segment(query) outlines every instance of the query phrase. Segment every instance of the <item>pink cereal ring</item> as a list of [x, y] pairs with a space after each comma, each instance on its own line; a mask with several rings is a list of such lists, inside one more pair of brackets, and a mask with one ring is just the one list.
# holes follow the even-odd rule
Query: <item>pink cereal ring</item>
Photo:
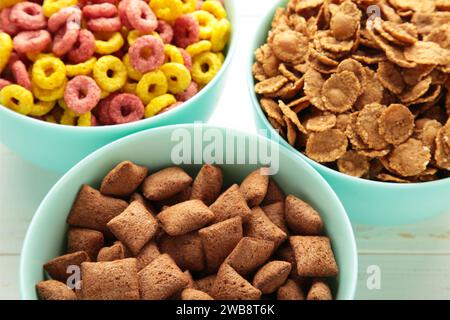
[[117, 16], [118, 17], [104, 18], [98, 18], [89, 20], [87, 24], [88, 29], [89, 29], [94, 32], [116, 32], [120, 30], [122, 26], [122, 24], [119, 17]]
[[174, 26], [174, 38], [173, 40], [175, 45], [182, 48], [185, 48], [190, 45], [199, 41], [199, 31], [200, 29], [197, 21], [192, 15], [186, 14], [176, 19]]
[[0, 78], [0, 90], [4, 88], [6, 86], [10, 85], [11, 83], [10, 81]]
[[119, 17], [121, 21], [121, 22], [127, 29], [131, 29], [133, 28], [129, 21], [127, 17], [127, 10], [130, 0], [123, 0], [119, 3], [118, 7]]
[[86, 61], [91, 58], [94, 54], [95, 50], [95, 38], [93, 34], [88, 30], [82, 29], [79, 33], [77, 40], [68, 54], [68, 58], [71, 62], [75, 64], [80, 63]]
[[139, 38], [135, 42], [129, 49], [129, 57], [131, 63], [135, 69], [142, 73], [146, 73], [157, 69], [164, 63], [165, 57], [165, 53], [163, 41], [151, 35], [147, 35]]
[[174, 33], [172, 26], [170, 24], [163, 20], [159, 20], [158, 23], [158, 25], [156, 29], [156, 32], [158, 32], [161, 38], [165, 44], [169, 44], [171, 43], [173, 39]]
[[72, 48], [76, 42], [78, 38], [80, 30], [75, 28], [61, 28], [56, 34], [54, 38], [52, 50], [55, 55], [61, 56], [69, 52]]
[[180, 101], [178, 101], [168, 107], [163, 109], [157, 113], [160, 114], [165, 113], [182, 105], [184, 103]]
[[83, 8], [83, 13], [84, 17], [88, 19], [105, 18], [110, 18], [118, 15], [118, 11], [116, 7], [116, 6], [110, 3], [100, 3], [102, 4], [98, 4], [88, 5]]
[[80, 26], [82, 14], [80, 9], [76, 7], [68, 7], [62, 9], [56, 13], [51, 16], [48, 21], [48, 28], [51, 32], [55, 32], [64, 27], [66, 27], [70, 24], [74, 22], [75, 26], [69, 25], [76, 28], [76, 25]]
[[179, 48], [180, 53], [181, 52], [184, 62], [185, 67], [190, 71], [192, 71], [192, 59], [190, 55], [185, 49], [181, 48]]
[[17, 26], [21, 29], [26, 30], [38, 30], [46, 27], [46, 20], [43, 13], [42, 7], [38, 4], [30, 2], [22, 2], [16, 4], [12, 9], [10, 15], [10, 20]]
[[132, 122], [137, 121], [143, 118], [145, 110], [142, 101], [135, 95], [127, 93], [123, 93], [114, 97], [111, 102], [108, 109], [110, 118], [113, 124], [120, 124]]
[[131, 0], [126, 10], [127, 18], [133, 28], [144, 34], [153, 32], [158, 26], [158, 21], [155, 15], [147, 3], [140, 0]]
[[24, 63], [20, 60], [16, 60], [10, 65], [10, 69], [17, 84], [27, 89], [27, 90], [31, 90], [31, 83], [30, 76]]
[[106, 98], [101, 100], [95, 110], [98, 120], [101, 125], [109, 125], [113, 124], [113, 123], [109, 115], [109, 110], [110, 104], [113, 98], [119, 94], [117, 93], [112, 93]]
[[101, 90], [97, 84], [92, 78], [85, 76], [77, 76], [70, 80], [67, 84], [64, 95], [64, 99], [69, 109], [70, 109], [77, 114], [83, 114], [92, 110], [98, 103], [100, 99], [101, 94]]
[[96, 117], [94, 116], [96, 115], [91, 114], [91, 126], [98, 126], [98, 121]]
[[14, 37], [13, 41], [14, 49], [19, 53], [25, 53], [29, 52], [38, 53], [44, 51], [51, 42], [51, 36], [49, 32], [45, 30], [39, 30], [37, 31], [25, 31], [21, 32]]
[[192, 81], [188, 87], [185, 91], [175, 96], [177, 100], [183, 102], [187, 101], [193, 97], [198, 93], [198, 86], [196, 82]]
[[12, 9], [10, 8], [4, 8], [6, 9], [0, 10], [0, 29], [12, 36], [15, 35], [19, 32], [19, 28], [10, 20], [10, 13]]

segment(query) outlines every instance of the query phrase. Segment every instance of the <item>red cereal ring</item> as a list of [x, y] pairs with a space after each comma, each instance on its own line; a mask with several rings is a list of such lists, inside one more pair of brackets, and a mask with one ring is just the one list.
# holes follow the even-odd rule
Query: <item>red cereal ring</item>
[[68, 82], [65, 90], [64, 97], [67, 107], [77, 114], [83, 114], [92, 110], [98, 103], [100, 99], [101, 95], [101, 90], [95, 81], [91, 78], [87, 76], [76, 76]]
[[173, 41], [176, 46], [183, 48], [185, 48], [190, 45], [199, 41], [199, 37], [200, 29], [197, 21], [192, 15], [186, 14], [176, 19], [174, 26], [174, 37]]
[[164, 63], [165, 57], [165, 49], [162, 40], [150, 35], [146, 35], [141, 37], [136, 40], [134, 44], [130, 47], [128, 52], [131, 64], [137, 70], [142, 73], [146, 73], [157, 69]]
[[114, 97], [111, 102], [108, 109], [110, 118], [113, 124], [122, 124], [137, 121], [143, 118], [145, 110], [142, 101], [135, 95], [127, 93], [123, 93]]
[[110, 104], [113, 98], [119, 94], [120, 93], [112, 93], [107, 97], [99, 102], [97, 107], [95, 109], [96, 114], [98, 122], [102, 125], [109, 125], [113, 124], [113, 123], [109, 115], [109, 110]]
[[98, 121], [96, 117], [94, 116], [96, 115], [91, 114], [91, 126], [98, 126]]
[[122, 24], [120, 19], [117, 15], [117, 17], [105, 18], [100, 18], [92, 19], [87, 22], [87, 26], [91, 31], [98, 32], [116, 32], [120, 30], [122, 26]]
[[74, 28], [66, 28], [64, 27], [57, 32], [54, 38], [52, 50], [55, 55], [61, 56], [69, 52], [77, 41], [79, 35], [80, 29]]
[[94, 4], [109, 3], [116, 5], [120, 1], [118, 0], [91, 0], [90, 2]]
[[119, 3], [118, 7], [119, 17], [121, 21], [121, 22], [127, 29], [131, 29], [133, 28], [129, 21], [127, 17], [127, 10], [130, 0], [123, 0]]
[[172, 26], [170, 24], [163, 20], [159, 20], [158, 23], [158, 25], [156, 29], [156, 32], [158, 32], [161, 38], [165, 44], [169, 44], [171, 43], [173, 39], [174, 33]]
[[69, 25], [72, 27], [71, 23], [75, 23], [75, 29], [76, 27], [77, 23], [79, 27], [81, 22], [82, 13], [80, 9], [76, 7], [66, 7], [51, 16], [48, 21], [48, 29], [52, 32], [56, 32], [60, 29]]
[[15, 60], [17, 61], [12, 62], [10, 66], [11, 73], [12, 73], [16, 83], [21, 86], [27, 89], [27, 90], [31, 90], [31, 80], [25, 64], [20, 60]]
[[51, 36], [49, 32], [45, 30], [39, 30], [35, 31], [25, 31], [21, 32], [14, 37], [13, 42], [14, 49], [19, 53], [25, 53], [30, 52], [37, 53], [41, 52], [46, 49], [51, 42]]
[[179, 101], [184, 102], [189, 100], [190, 99], [198, 93], [198, 84], [195, 82], [193, 80], [185, 91], [179, 94], [175, 95], [176, 99]]
[[163, 109], [156, 114], [161, 114], [169, 111], [176, 108], [177, 107], [181, 106], [184, 103], [180, 101], [178, 101], [168, 107]]
[[82, 29], [79, 33], [78, 37], [72, 48], [68, 54], [68, 58], [71, 62], [75, 64], [80, 63], [86, 61], [91, 58], [94, 54], [95, 50], [95, 39], [94, 35], [90, 31], [86, 29]]
[[184, 62], [185, 67], [190, 71], [192, 71], [192, 59], [190, 55], [185, 49], [181, 48], [179, 48], [180, 53], [181, 52]]
[[0, 29], [12, 36], [17, 34], [20, 30], [19, 29], [10, 19], [10, 13], [12, 9], [10, 8], [6, 8], [2, 10], [0, 10]]
[[117, 7], [114, 5], [110, 3], [100, 3], [102, 4], [97, 4], [89, 5], [85, 6], [82, 11], [85, 18], [89, 19], [104, 18], [110, 18], [116, 16], [117, 16], [118, 12]]
[[42, 7], [38, 4], [30, 2], [20, 2], [13, 6], [10, 15], [10, 19], [15, 25], [21, 29], [26, 30], [38, 30], [46, 27], [46, 20], [43, 13]]
[[5, 79], [0, 78], [0, 90], [4, 88], [6, 86], [10, 85], [11, 83], [11, 82]]
[[153, 32], [158, 26], [158, 21], [155, 15], [147, 3], [140, 0], [131, 0], [126, 10], [127, 18], [133, 28], [144, 34]]

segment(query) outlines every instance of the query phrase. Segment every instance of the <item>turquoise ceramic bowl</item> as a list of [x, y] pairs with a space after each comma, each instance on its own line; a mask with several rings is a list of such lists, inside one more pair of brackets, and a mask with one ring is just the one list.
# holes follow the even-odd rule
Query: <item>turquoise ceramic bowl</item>
[[[314, 161], [305, 156], [287, 143], [284, 139], [280, 137], [281, 143], [295, 153], [297, 157], [304, 159], [309, 163], [325, 178], [341, 200], [349, 215], [351, 221], [355, 223], [373, 225], [395, 225], [412, 223], [438, 215], [450, 212], [450, 200], [448, 196], [450, 188], [450, 178], [432, 182], [409, 184], [408, 185], [371, 181], [352, 177], [333, 170]], [[251, 67], [255, 60], [253, 52], [264, 43], [276, 8], [285, 6], [288, 1], [284, 0], [278, 2], [262, 20], [251, 47], [252, 51], [248, 56], [247, 71], [248, 83], [256, 120], [257, 127], [271, 131], [274, 135], [278, 135], [267, 119], [261, 108], [253, 88], [255, 83], [252, 74]]]
[[[172, 149], [179, 143], [173, 139], [175, 130], [180, 129], [191, 137], [203, 129], [201, 136], [205, 137], [210, 133], [220, 134], [225, 138], [225, 133], [229, 133], [226, 141], [231, 141], [228, 137], [245, 138], [246, 152], [249, 152], [248, 145], [265, 145], [279, 155], [279, 171], [273, 177], [286, 193], [298, 196], [312, 204], [321, 214], [326, 228], [326, 233], [331, 239], [333, 248], [340, 270], [340, 274], [334, 286], [335, 296], [340, 299], [353, 299], [357, 280], [357, 251], [353, 231], [344, 209], [338, 198], [322, 177], [307, 163], [285, 148], [265, 138], [232, 130], [208, 126], [190, 125], [177, 125], [143, 131], [116, 141], [98, 150], [86, 158], [65, 174], [50, 191], [37, 210], [27, 232], [22, 251], [20, 266], [20, 288], [22, 299], [36, 299], [35, 284], [44, 279], [43, 264], [50, 259], [63, 254], [67, 230], [66, 219], [80, 186], [85, 183], [98, 187], [103, 176], [118, 163], [124, 160], [129, 160], [149, 167], [151, 172], [174, 164], [171, 157]], [[245, 164], [220, 164], [226, 178], [225, 184], [230, 185], [234, 182], [242, 181], [245, 176], [260, 166], [260, 157], [255, 161]], [[216, 144], [217, 151], [227, 157], [227, 152], [235, 152], [224, 144]], [[195, 174], [201, 165], [182, 165], [190, 174]], [[211, 142], [209, 140], [199, 147], [192, 146], [198, 150], [206, 151]]]
[[[226, 75], [237, 43], [237, 32], [233, 32], [225, 61], [220, 71], [212, 81], [200, 93], [180, 107], [155, 117], [128, 124], [100, 127], [75, 127], [58, 125], [37, 120], [19, 114], [4, 107], [0, 106], [0, 141], [16, 154], [41, 168], [60, 173], [64, 173], [83, 158], [98, 148], [127, 135], [150, 128], [174, 124], [189, 123], [196, 121], [206, 122], [211, 116], [216, 106], [226, 80]], [[235, 31], [238, 30], [234, 0], [225, 0], [229, 18]]]

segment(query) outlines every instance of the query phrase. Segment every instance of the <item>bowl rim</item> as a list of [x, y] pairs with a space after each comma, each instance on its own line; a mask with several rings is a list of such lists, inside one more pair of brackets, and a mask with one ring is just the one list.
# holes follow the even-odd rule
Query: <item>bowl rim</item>
[[232, 26], [232, 31], [228, 46], [227, 53], [223, 64], [219, 71], [211, 81], [196, 95], [182, 104], [179, 108], [175, 108], [164, 113], [148, 118], [128, 123], [122, 124], [99, 126], [68, 126], [49, 122], [37, 119], [21, 114], [6, 107], [0, 104], [0, 110], [19, 121], [23, 121], [25, 125], [41, 126], [56, 130], [60, 129], [69, 132], [79, 133], [92, 132], [109, 132], [113, 133], [122, 131], [123, 130], [131, 130], [140, 126], [150, 127], [152, 125], [158, 124], [158, 122], [167, 120], [173, 117], [175, 118], [177, 114], [182, 112], [185, 108], [197, 104], [201, 97], [209, 91], [224, 75], [224, 74], [229, 68], [237, 47], [238, 37], [237, 32], [239, 24], [239, 19], [237, 19], [237, 14], [236, 5], [234, 0], [226, 0], [226, 10]]
[[[69, 180], [84, 166], [93, 161], [98, 161], [108, 150], [119, 148], [124, 145], [132, 144], [142, 136], [150, 134], [156, 135], [177, 129], [186, 129], [193, 128], [197, 125], [201, 125], [204, 130], [209, 129], [214, 129], [225, 130], [239, 136], [243, 135], [247, 137], [259, 140], [263, 140], [270, 145], [277, 145], [279, 148], [280, 155], [287, 157], [311, 173], [328, 193], [331, 199], [335, 202], [336, 206], [335, 215], [338, 211], [350, 243], [348, 262], [351, 270], [349, 270], [350, 278], [346, 286], [348, 286], [347, 294], [343, 299], [354, 299], [356, 291], [358, 275], [358, 254], [356, 240], [352, 225], [345, 208], [335, 192], [328, 183], [309, 163], [298, 157], [287, 148], [261, 135], [224, 127], [206, 124], [175, 124], [177, 125], [164, 126], [145, 130], [135, 133], [112, 142], [104, 146], [87, 156], [63, 175], [48, 192], [35, 212], [27, 229], [21, 250], [19, 269], [19, 286], [21, 299], [29, 299], [27, 293], [28, 287], [24, 280], [24, 275], [27, 271], [26, 263], [30, 254], [28, 249], [36, 231], [38, 221], [46, 214], [45, 208], [50, 201], [52, 201], [53, 195], [64, 183]], [[336, 235], [335, 239], [340, 239], [339, 235]]]
[[255, 91], [254, 90], [255, 82], [252, 71], [252, 67], [255, 61], [254, 51], [261, 45], [259, 37], [262, 33], [267, 34], [270, 26], [267, 22], [273, 17], [276, 9], [284, 5], [289, 0], [277, 0], [276, 2], [266, 14], [262, 16], [257, 26], [257, 32], [251, 43], [251, 48], [247, 62], [247, 83], [254, 112], [256, 117], [263, 121], [265, 127], [273, 134], [280, 136], [280, 144], [294, 152], [298, 156], [305, 160], [311, 165], [318, 170], [326, 173], [334, 178], [350, 183], [367, 186], [376, 187], [381, 187], [396, 190], [400, 189], [405, 190], [420, 188], [429, 189], [444, 186], [450, 187], [450, 177], [428, 182], [396, 183], [371, 180], [350, 176], [327, 167], [311, 159], [289, 144], [270, 124], [262, 110]]

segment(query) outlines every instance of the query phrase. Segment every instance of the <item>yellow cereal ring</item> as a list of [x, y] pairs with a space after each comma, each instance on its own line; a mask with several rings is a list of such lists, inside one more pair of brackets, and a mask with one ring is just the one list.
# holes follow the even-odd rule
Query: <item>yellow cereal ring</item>
[[167, 80], [168, 86], [168, 91], [174, 94], [178, 94], [184, 92], [189, 86], [192, 80], [191, 75], [189, 71], [185, 65], [176, 63], [165, 63], [160, 69], [165, 75]]
[[32, 91], [34, 96], [38, 99], [46, 102], [55, 101], [63, 97], [64, 95], [65, 88], [67, 83], [67, 79], [65, 79], [62, 85], [59, 87], [52, 90], [48, 90], [41, 88], [33, 81], [32, 84]]
[[218, 1], [204, 1], [200, 9], [208, 12], [215, 16], [215, 18], [219, 19], [223, 19], [227, 17], [227, 14], [225, 9], [222, 4]]
[[135, 82], [133, 82], [127, 81], [122, 89], [125, 93], [129, 93], [136, 94], [137, 87], [137, 83]]
[[54, 14], [63, 8], [77, 5], [78, 1], [79, 0], [44, 0], [43, 5], [43, 12], [44, 14], [47, 18]]
[[0, 33], [0, 73], [2, 73], [10, 58], [12, 50], [13, 50], [13, 43], [11, 38], [7, 33], [1, 32]]
[[110, 92], [102, 90], [101, 92], [100, 99], [104, 99], [110, 95]]
[[73, 126], [74, 126], [76, 121], [76, 117], [71, 111], [67, 110], [66, 109], [61, 117], [60, 122], [60, 124], [64, 125]]
[[46, 122], [52, 123], [56, 124], [57, 122], [55, 117], [53, 116], [55, 115], [53, 115], [49, 114], [51, 115], [46, 115], [45, 118], [44, 118]]
[[38, 101], [36, 104], [35, 102], [29, 114], [27, 115], [34, 116], [43, 116], [49, 113], [54, 107], [56, 103], [56, 101], [44, 102], [46, 101]]
[[219, 52], [223, 50], [228, 43], [230, 38], [231, 32], [231, 26], [230, 22], [226, 19], [221, 19], [213, 25], [211, 35], [212, 51], [217, 52]]
[[170, 62], [184, 64], [184, 60], [183, 56], [180, 51], [176, 46], [168, 44], [166, 44], [165, 47], [165, 57], [166, 55], [165, 63]]
[[0, 3], [0, 10], [6, 8], [10, 7], [20, 2], [26, 1], [24, 0], [2, 0]]
[[127, 78], [127, 70], [125, 66], [120, 59], [114, 56], [110, 55], [106, 55], [98, 59], [94, 66], [93, 70], [93, 74], [94, 78], [99, 86], [105, 91], [109, 92], [113, 92], [118, 90], [123, 87], [126, 82]]
[[202, 10], [199, 10], [192, 13], [191, 13], [197, 21], [200, 27], [200, 39], [210, 39], [213, 25], [217, 22], [217, 19], [210, 13], [206, 11]]
[[87, 112], [87, 113], [80, 115], [77, 121], [78, 126], [81, 126], [88, 127], [92, 126], [92, 114], [91, 112]]
[[68, 77], [74, 77], [80, 75], [87, 75], [91, 74], [92, 71], [95, 64], [97, 60], [94, 56], [88, 60], [84, 62], [78, 64], [72, 65], [66, 65], [66, 73]]
[[197, 56], [193, 59], [192, 76], [195, 82], [201, 85], [205, 85], [209, 83], [219, 71], [222, 65], [220, 58], [215, 54], [211, 52], [206, 52], [208, 53], [203, 53]]
[[63, 62], [59, 58], [53, 57], [42, 57], [36, 61], [33, 65], [32, 71], [32, 75], [33, 81], [37, 83], [39, 87], [45, 89], [50, 90], [54, 89], [58, 87], [63, 83], [66, 78], [66, 68]]
[[136, 81], [138, 81], [142, 78], [143, 74], [138, 71], [134, 68], [130, 62], [129, 58], [129, 54], [127, 52], [122, 59], [127, 71], [128, 77]]
[[110, 34], [104, 38], [95, 40], [95, 51], [96, 53], [104, 55], [111, 54], [121, 49], [124, 44], [124, 40], [120, 32], [117, 32]]
[[136, 93], [141, 100], [146, 104], [156, 97], [167, 93], [168, 89], [168, 83], [165, 75], [163, 71], [159, 70], [151, 72], [144, 74], [144, 75], [137, 84], [136, 89]]
[[4, 87], [0, 92], [0, 103], [8, 108], [25, 115], [29, 114], [32, 109], [33, 105], [33, 96], [31, 92], [24, 88], [18, 85], [13, 84]]
[[182, 5], [182, 10], [184, 14], [191, 13], [195, 11], [197, 7], [197, 0], [182, 0], [183, 4]]
[[137, 30], [133, 30], [129, 32], [127, 36], [127, 41], [129, 46], [133, 45], [136, 40], [143, 35]]
[[222, 64], [224, 63], [225, 59], [225, 57], [223, 53], [221, 52], [220, 52], [216, 53], [216, 54], [220, 60]]
[[46, 57], [55, 57], [55, 55], [51, 53], [38, 53], [28, 52], [25, 54], [29, 60], [34, 62], [41, 58]]
[[206, 40], [202, 40], [198, 42], [190, 45], [186, 48], [186, 50], [190, 55], [192, 57], [202, 53], [211, 51], [212, 45], [211, 41]]
[[183, 2], [180, 0], [150, 0], [150, 6], [153, 11], [158, 18], [166, 21], [171, 22], [175, 20], [183, 14]]
[[169, 94], [164, 94], [151, 100], [149, 104], [146, 106], [145, 111], [145, 117], [148, 118], [153, 116], [162, 110], [170, 106], [175, 103], [176, 103], [176, 99], [173, 95]]

